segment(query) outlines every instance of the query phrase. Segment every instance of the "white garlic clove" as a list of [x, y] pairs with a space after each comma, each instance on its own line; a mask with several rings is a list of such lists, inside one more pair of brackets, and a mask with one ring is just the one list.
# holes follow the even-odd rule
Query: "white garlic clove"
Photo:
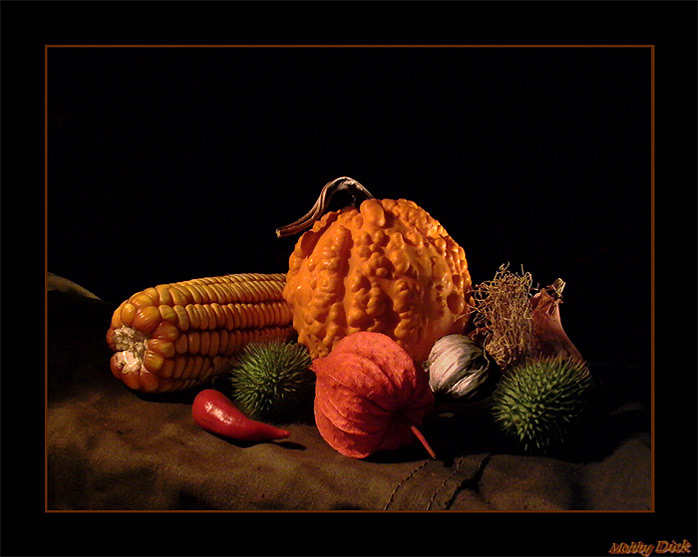
[[429, 377], [430, 386], [434, 394], [454, 399], [463, 399], [472, 398], [487, 381], [489, 376], [490, 362], [487, 358], [483, 349], [468, 337], [464, 335], [446, 335], [435, 343], [425, 364]]

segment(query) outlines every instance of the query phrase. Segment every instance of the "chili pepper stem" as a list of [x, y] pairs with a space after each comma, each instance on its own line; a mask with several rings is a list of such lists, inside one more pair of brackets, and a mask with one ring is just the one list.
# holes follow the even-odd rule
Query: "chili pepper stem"
[[423, 435], [415, 425], [411, 424], [410, 427], [412, 431], [417, 438], [427, 451], [433, 460], [437, 457], [435, 453]]

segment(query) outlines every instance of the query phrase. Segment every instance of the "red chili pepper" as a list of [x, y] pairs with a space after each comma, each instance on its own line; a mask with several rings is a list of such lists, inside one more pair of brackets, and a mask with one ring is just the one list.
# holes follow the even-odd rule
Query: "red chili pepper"
[[213, 389], [205, 389], [198, 394], [194, 400], [192, 408], [192, 416], [195, 422], [206, 431], [231, 439], [256, 442], [289, 438], [290, 432], [271, 425], [253, 420], [244, 415], [224, 394]]

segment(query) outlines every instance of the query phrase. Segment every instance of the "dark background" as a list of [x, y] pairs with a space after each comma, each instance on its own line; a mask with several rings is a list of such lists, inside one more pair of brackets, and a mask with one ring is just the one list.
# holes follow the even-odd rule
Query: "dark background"
[[277, 240], [274, 230], [308, 211], [325, 182], [345, 174], [358, 180], [379, 198], [410, 198], [431, 213], [465, 249], [474, 282], [490, 279], [502, 263], [531, 272], [535, 283], [544, 286], [561, 276], [568, 283], [562, 319], [589, 359], [606, 362], [616, 356], [647, 366], [650, 346], [651, 150], [651, 51], [647, 48], [48, 48], [48, 269], [115, 303], [150, 285], [232, 272], [284, 272], [296, 238]]
[[[455, 555], [605, 555], [612, 543], [696, 537], [695, 351], [696, 67], [696, 4], [692, 2], [14, 2], [2, 1], [3, 267], [2, 280], [2, 553], [10, 555], [291, 555], [325, 554]], [[44, 514], [42, 426], [45, 381], [34, 355], [37, 323], [46, 310], [40, 294], [47, 270], [68, 277], [114, 303], [149, 285], [227, 272], [283, 270], [294, 242], [275, 239], [274, 229], [297, 218], [311, 206], [324, 183], [342, 174], [353, 176], [379, 197], [409, 196], [435, 216], [466, 250], [474, 281], [488, 280], [502, 262], [531, 272], [541, 285], [560, 277], [568, 281], [562, 319], [571, 337], [589, 360], [636, 365], [645, 388], [652, 346], [655, 352], [656, 513], [325, 515], [178, 514], [174, 515]], [[656, 45], [656, 232], [650, 233], [649, 52], [648, 48], [292, 50], [288, 49], [48, 49], [48, 68], [44, 68], [46, 45], [102, 45], [107, 44], [241, 44]], [[650, 275], [655, 274], [656, 337], [650, 342]], [[48, 181], [44, 191], [44, 118], [48, 120]], [[48, 111], [44, 105], [45, 69], [48, 75]], [[263, 525], [263, 539], [249, 532]], [[656, 264], [649, 260], [654, 239]]]

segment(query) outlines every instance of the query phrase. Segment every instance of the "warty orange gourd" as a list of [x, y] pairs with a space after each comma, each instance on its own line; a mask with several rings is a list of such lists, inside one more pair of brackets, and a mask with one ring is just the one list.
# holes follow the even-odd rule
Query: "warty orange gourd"
[[[354, 332], [365, 331], [383, 333], [396, 341], [417, 362], [425, 362], [434, 343], [444, 335], [464, 332], [470, 318], [472, 283], [464, 250], [428, 212], [412, 201], [404, 199], [377, 199], [357, 181], [342, 176], [326, 184], [313, 208], [301, 219], [277, 230], [277, 236], [287, 236], [307, 229], [298, 240], [291, 255], [283, 295], [293, 310], [293, 325], [299, 336], [299, 342], [307, 346], [313, 359], [326, 356], [341, 339]], [[359, 207], [348, 206], [336, 211], [325, 212], [333, 193], [343, 190], [350, 192], [354, 198], [363, 197]]]

